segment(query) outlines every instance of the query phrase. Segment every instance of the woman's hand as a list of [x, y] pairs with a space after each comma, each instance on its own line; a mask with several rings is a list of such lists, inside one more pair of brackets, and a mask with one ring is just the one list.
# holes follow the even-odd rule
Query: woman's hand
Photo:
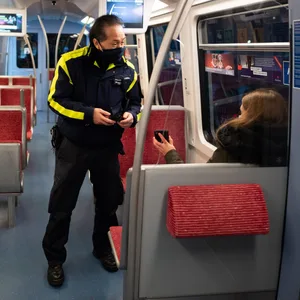
[[170, 142], [167, 141], [161, 133], [158, 134], [161, 139], [162, 143], [158, 142], [155, 138], [154, 136], [153, 139], [153, 144], [156, 149], [162, 154], [165, 156], [168, 152], [172, 150], [176, 150], [173, 144], [173, 140], [170, 135], [169, 138], [169, 140]]

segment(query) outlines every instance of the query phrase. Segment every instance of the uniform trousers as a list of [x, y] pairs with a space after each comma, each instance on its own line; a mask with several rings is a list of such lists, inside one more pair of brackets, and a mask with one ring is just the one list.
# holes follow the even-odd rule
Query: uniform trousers
[[116, 214], [117, 206], [123, 203], [124, 192], [122, 182], [120, 176], [120, 170], [118, 156], [118, 151], [114, 149], [92, 148], [79, 146], [64, 137], [59, 148], [54, 152], [56, 153], [54, 183], [51, 191], [48, 211], [50, 216], [45, 235], [43, 239], [43, 247], [45, 255], [50, 265], [62, 264], [66, 261], [67, 253], [65, 246], [68, 240], [72, 212], [75, 208], [79, 193], [85, 177], [88, 170], [90, 170], [91, 181], [93, 185], [93, 189], [96, 200], [95, 207], [94, 226], [92, 238], [94, 250], [99, 255], [110, 250], [110, 246], [108, 236], [109, 227], [118, 225]]

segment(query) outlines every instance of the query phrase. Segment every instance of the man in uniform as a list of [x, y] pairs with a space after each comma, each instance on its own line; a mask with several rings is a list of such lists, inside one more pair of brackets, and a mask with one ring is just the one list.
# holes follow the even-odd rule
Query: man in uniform
[[141, 93], [134, 66], [123, 57], [125, 37], [122, 22], [118, 17], [111, 15], [104, 15], [95, 20], [94, 24], [90, 31], [90, 46], [63, 54], [57, 65], [48, 98], [48, 104], [52, 111], [59, 115], [58, 122], [52, 129], [52, 142], [56, 156], [54, 182], [51, 192], [49, 204], [49, 209], [50, 216], [43, 242], [43, 249], [48, 262], [48, 271], [47, 276], [49, 284], [53, 286], [59, 286], [63, 284], [64, 278], [63, 264], [67, 255], [65, 245], [67, 243], [72, 212], [76, 205], [79, 192], [87, 172], [89, 170], [96, 200], [93, 236], [93, 254], [102, 264], [107, 271], [114, 272], [118, 270], [112, 253], [107, 234], [110, 226], [117, 226], [116, 212], [118, 205], [122, 204], [124, 192], [119, 172], [118, 153], [124, 154], [121, 139], [124, 129], [135, 126], [141, 105]]

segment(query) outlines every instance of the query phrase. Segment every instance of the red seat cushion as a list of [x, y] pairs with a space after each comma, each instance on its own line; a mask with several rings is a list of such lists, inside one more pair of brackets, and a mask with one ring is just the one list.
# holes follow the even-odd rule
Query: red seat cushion
[[115, 227], [110, 227], [110, 232], [112, 244], [113, 244], [112, 247], [114, 254], [117, 261], [117, 265], [119, 266], [119, 264], [121, 257], [121, 251], [122, 233], [122, 226], [113, 226]]
[[[1, 97], [1, 105], [20, 105], [20, 89], [18, 88], [14, 89], [8, 88], [2, 88], [0, 89]], [[26, 124], [27, 132], [31, 131], [31, 126], [32, 122], [31, 117], [31, 90], [29, 89], [24, 89], [24, 97], [27, 116]]]
[[[30, 77], [13, 77], [12, 80], [12, 84], [15, 85], [29, 85], [30, 87]], [[32, 85], [31, 85], [33, 88], [33, 94], [34, 106], [36, 106], [36, 88], [35, 79], [36, 78], [32, 77]], [[34, 111], [34, 114], [36, 114], [36, 108]]]
[[20, 111], [0, 111], [0, 142], [3, 141], [7, 140], [18, 141], [22, 141], [22, 112]]
[[145, 145], [143, 159], [143, 164], [156, 164], [159, 158], [159, 163], [161, 164], [165, 163], [164, 157], [154, 148], [153, 143], [154, 130], [160, 130], [164, 129], [169, 131], [169, 135], [173, 138], [175, 146], [179, 154], [184, 161], [186, 156], [185, 133], [185, 110], [152, 110], [151, 113], [150, 118], [147, 129]]
[[9, 83], [9, 78], [7, 77], [0, 77], [0, 85], [8, 85]]
[[222, 185], [177, 186], [169, 188], [169, 192], [167, 212], [167, 228], [170, 234], [174, 237], [196, 237], [215, 236], [238, 235], [244, 235], [267, 234], [269, 231], [269, 222], [268, 213], [263, 193], [259, 185], [255, 184], [233, 184], [227, 185]]

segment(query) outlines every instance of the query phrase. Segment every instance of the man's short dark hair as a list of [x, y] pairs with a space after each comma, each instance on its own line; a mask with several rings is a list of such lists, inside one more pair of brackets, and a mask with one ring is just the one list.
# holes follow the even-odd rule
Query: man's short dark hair
[[96, 19], [90, 31], [89, 36], [90, 43], [92, 46], [93, 42], [94, 37], [95, 38], [99, 41], [101, 42], [106, 40], [107, 38], [106, 34], [105, 33], [105, 28], [108, 27], [118, 25], [124, 26], [122, 20], [118, 17], [114, 15], [104, 15]]

